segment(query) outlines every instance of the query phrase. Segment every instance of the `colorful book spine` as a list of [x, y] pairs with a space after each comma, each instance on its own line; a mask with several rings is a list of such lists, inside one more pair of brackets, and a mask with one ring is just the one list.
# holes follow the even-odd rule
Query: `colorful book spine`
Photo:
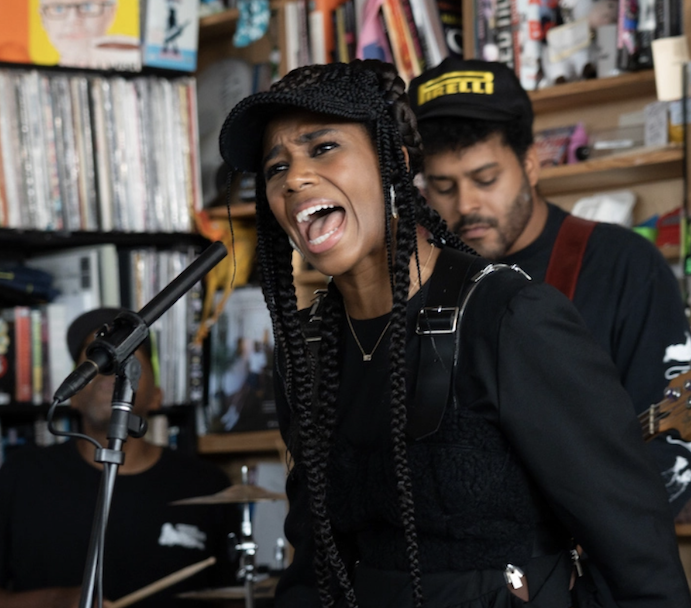
[[421, 73], [421, 66], [413, 47], [412, 40], [405, 17], [400, 4], [398, 0], [383, 0], [382, 6], [382, 10], [391, 42], [391, 49], [394, 56], [394, 61], [401, 77], [408, 83], [416, 76]]
[[32, 400], [32, 361], [31, 326], [30, 311], [29, 307], [21, 306], [14, 307], [15, 325], [15, 401], [21, 403], [30, 403]]
[[0, 310], [0, 406], [12, 403], [15, 399], [16, 372], [15, 371], [15, 318], [14, 309], [6, 309]]
[[31, 362], [31, 402], [35, 405], [41, 405], [43, 402], [43, 372], [43, 338], [42, 317], [40, 309], [36, 308], [30, 308], [30, 314]]

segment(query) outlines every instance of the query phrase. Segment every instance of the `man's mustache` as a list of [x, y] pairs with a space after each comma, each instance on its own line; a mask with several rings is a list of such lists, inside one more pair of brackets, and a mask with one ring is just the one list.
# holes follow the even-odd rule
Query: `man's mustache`
[[495, 228], [499, 225], [496, 218], [485, 217], [475, 213], [462, 216], [461, 218], [453, 227], [453, 231], [460, 236], [462, 228], [467, 228], [479, 224]]

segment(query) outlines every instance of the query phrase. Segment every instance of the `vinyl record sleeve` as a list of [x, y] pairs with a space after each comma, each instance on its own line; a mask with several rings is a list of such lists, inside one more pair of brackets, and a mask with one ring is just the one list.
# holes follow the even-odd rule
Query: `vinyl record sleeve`
[[0, 70], [0, 146], [2, 150], [2, 157], [6, 203], [5, 227], [12, 228], [21, 228], [21, 209], [25, 196], [20, 175], [19, 158], [18, 120], [16, 100], [13, 80], [15, 72], [7, 70]]
[[70, 80], [70, 89], [74, 122], [74, 129], [79, 169], [78, 174], [79, 194], [81, 217], [81, 229], [91, 231], [98, 230], [98, 215], [94, 157], [90, 110], [88, 96], [88, 85], [87, 78], [83, 76], [73, 76]]
[[69, 77], [61, 74], [54, 74], [51, 78], [50, 86], [51, 96], [53, 101], [56, 151], [58, 159], [57, 167], [60, 181], [62, 203], [63, 223], [64, 229], [71, 231], [80, 230], [82, 225], [80, 205], [79, 182], [79, 165], [70, 90]]

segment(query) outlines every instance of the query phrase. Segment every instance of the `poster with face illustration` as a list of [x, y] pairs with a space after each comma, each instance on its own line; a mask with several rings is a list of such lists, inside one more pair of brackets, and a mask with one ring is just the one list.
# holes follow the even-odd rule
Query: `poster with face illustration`
[[3, 17], [0, 21], [0, 61], [93, 69], [109, 69], [125, 71], [140, 71], [142, 66], [140, 38], [139, 0], [3, 0]]

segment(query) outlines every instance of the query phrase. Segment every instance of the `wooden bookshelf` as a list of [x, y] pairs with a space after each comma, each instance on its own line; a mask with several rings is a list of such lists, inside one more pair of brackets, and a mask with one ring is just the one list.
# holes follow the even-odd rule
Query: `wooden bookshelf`
[[572, 164], [546, 168], [541, 171], [539, 185], [541, 194], [548, 197], [554, 195], [604, 190], [667, 179], [682, 178], [684, 153], [680, 145], [669, 145], [664, 147], [642, 148], [629, 152], [616, 154]]
[[[255, 218], [255, 205], [252, 201], [251, 203], [232, 203], [230, 206], [230, 218]], [[209, 216], [213, 218], [224, 219], [228, 217], [228, 208], [224, 205], [219, 205], [207, 209]]]
[[659, 248], [661, 253], [668, 261], [673, 262], [679, 261], [681, 253], [681, 249], [679, 245], [665, 245], [660, 247]]
[[556, 85], [539, 90], [529, 92], [535, 114], [576, 110], [586, 105], [596, 105], [656, 95], [654, 70], [646, 70], [639, 72], [625, 73], [618, 76], [573, 82]]
[[239, 9], [233, 8], [221, 12], [203, 17], [199, 21], [199, 42], [200, 46], [210, 40], [224, 35], [233, 33], [237, 22], [239, 18]]

